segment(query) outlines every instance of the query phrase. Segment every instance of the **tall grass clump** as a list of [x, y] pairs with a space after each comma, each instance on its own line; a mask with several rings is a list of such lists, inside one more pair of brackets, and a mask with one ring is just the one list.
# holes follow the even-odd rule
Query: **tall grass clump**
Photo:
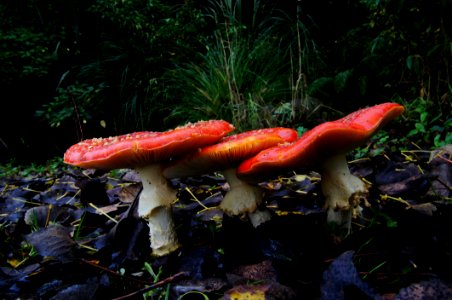
[[[205, 49], [199, 56], [199, 60], [179, 66], [173, 74], [175, 79], [183, 88], [182, 104], [174, 109], [172, 117], [193, 120], [212, 118], [226, 119], [232, 122], [239, 131], [279, 125], [282, 105], [288, 101], [301, 90], [300, 83], [301, 74], [293, 74], [303, 70], [299, 67], [301, 51], [293, 51], [293, 46], [300, 47], [302, 41], [289, 34], [294, 25], [298, 27], [297, 20], [291, 24], [287, 16], [274, 9], [264, 6], [261, 1], [256, 0], [252, 2], [252, 13], [241, 11], [246, 4], [239, 0], [212, 0], [206, 12], [206, 18], [216, 27], [212, 35], [204, 40]], [[249, 8], [249, 2], [245, 7]]]

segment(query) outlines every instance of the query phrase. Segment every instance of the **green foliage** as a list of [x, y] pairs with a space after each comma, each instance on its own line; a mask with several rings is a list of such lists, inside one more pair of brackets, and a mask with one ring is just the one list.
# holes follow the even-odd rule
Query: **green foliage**
[[370, 15], [367, 29], [374, 33], [374, 38], [371, 44], [371, 54], [375, 55], [382, 61], [384, 55], [390, 63], [382, 68], [381, 75], [389, 74], [391, 80], [390, 84], [394, 85], [400, 82], [399, 86], [407, 87], [407, 95], [401, 95], [405, 98], [413, 98], [420, 94], [425, 96], [429, 95], [431, 101], [437, 102], [443, 94], [448, 91], [450, 64], [452, 52], [450, 45], [452, 41], [452, 30], [448, 21], [449, 17], [446, 11], [450, 11], [452, 5], [446, 1], [421, 1], [409, 2], [397, 0], [389, 1], [369, 1]]
[[[154, 289], [147, 292], [143, 294], [143, 298], [146, 299], [167, 299], [167, 296], [169, 292], [168, 289], [169, 285], [168, 284], [167, 289], [161, 288]], [[145, 262], [143, 268], [146, 271], [150, 274], [154, 283], [155, 283], [159, 281], [162, 274], [162, 267], [160, 266], [158, 270], [158, 272], [155, 272], [151, 264], [147, 262]]]
[[412, 142], [425, 149], [432, 148], [438, 148], [452, 143], [452, 117], [450, 109], [450, 102], [445, 104], [444, 108], [438, 106], [434, 103], [423, 98], [417, 98], [412, 101], [402, 101], [406, 109], [404, 116], [404, 125], [408, 128], [406, 137]]
[[103, 99], [101, 93], [105, 91], [105, 83], [100, 83], [97, 87], [86, 83], [82, 84], [78, 82], [74, 82], [74, 83], [64, 88], [57, 88], [57, 94], [51, 102], [43, 104], [41, 109], [36, 111], [36, 116], [45, 120], [46, 120], [51, 127], [59, 127], [64, 122], [77, 118], [81, 123], [86, 123], [93, 118], [93, 114], [102, 109], [99, 99]]
[[452, 9], [452, 2], [439, 0], [431, 1], [424, 0], [414, 1], [388, 0], [383, 1], [367, 0], [362, 0], [355, 4], [355, 13], [363, 20], [335, 36], [334, 49], [325, 49], [330, 52], [328, 58], [331, 62], [328, 72], [316, 79], [321, 81], [312, 83], [311, 95], [331, 99], [331, 105], [336, 106], [362, 106], [392, 98], [395, 93], [404, 99], [413, 99], [420, 96], [437, 103], [448, 91], [450, 82], [452, 50], [450, 46], [452, 39], [452, 25], [446, 12]]
[[[361, 159], [370, 156], [375, 156], [379, 155], [383, 153], [390, 147], [395, 144], [400, 146], [400, 144], [396, 138], [390, 139], [388, 132], [384, 130], [380, 130], [373, 136], [371, 138], [370, 142], [366, 145], [362, 147], [359, 147], [353, 150], [353, 159]], [[395, 148], [390, 150], [396, 150]]]
[[37, 175], [44, 176], [54, 174], [61, 171], [61, 169], [66, 166], [63, 161], [63, 158], [59, 157], [54, 158], [49, 160], [44, 164], [37, 164], [33, 163], [28, 165], [21, 165], [17, 164], [14, 160], [10, 160], [10, 161], [0, 165], [0, 176], [11, 177], [17, 176], [22, 177], [26, 177], [30, 175]]
[[309, 129], [302, 126], [300, 126], [296, 128], [296, 130], [298, 134], [298, 136], [301, 136], [302, 135], [309, 130]]
[[[384, 153], [385, 151], [392, 152], [415, 148], [425, 150], [431, 150], [452, 144], [452, 117], [450, 109], [451, 102], [445, 102], [442, 106], [438, 106], [431, 101], [423, 98], [417, 98], [411, 101], [402, 100], [399, 96], [392, 100], [404, 105], [405, 109], [404, 113], [389, 124], [383, 130], [378, 131], [371, 139], [367, 145], [354, 150], [353, 155], [355, 159], [363, 158], [369, 156], [375, 156]], [[398, 135], [391, 134], [387, 127], [397, 128]]]
[[50, 4], [44, 5], [40, 5], [39, 1], [28, 1], [28, 3], [13, 3], [1, 2], [0, 7], [0, 85], [3, 87], [15, 84], [19, 81], [34, 80], [47, 77], [56, 62], [56, 52], [60, 44], [61, 39], [64, 33], [61, 27], [50, 27], [44, 18], [48, 16], [48, 9], [56, 9]]
[[54, 49], [51, 49], [56, 40], [56, 36], [49, 35], [44, 32], [22, 27], [18, 27], [11, 30], [2, 30], [0, 27], [0, 64], [2, 67], [0, 70], [2, 81], [22, 80], [28, 77], [36, 78], [44, 76], [48, 74], [50, 66], [55, 62], [55, 58], [53, 54]]
[[[280, 106], [286, 101], [290, 101], [293, 91], [301, 89], [299, 81], [290, 77], [290, 61], [302, 64], [297, 57], [292, 57], [293, 52], [289, 51], [294, 45], [286, 40], [282, 28], [284, 23], [287, 34], [287, 28], [295, 28], [301, 24], [295, 21], [291, 24], [289, 18], [276, 18], [276, 11], [269, 11], [258, 1], [253, 1], [253, 13], [250, 22], [246, 23], [242, 20], [242, 1], [233, 1], [222, 0], [210, 2], [211, 6], [206, 16], [218, 25], [212, 37], [204, 38], [205, 51], [200, 54], [197, 61], [183, 65], [170, 74], [180, 84], [183, 91], [183, 104], [175, 108], [171, 117], [191, 121], [208, 118], [215, 119], [225, 119], [231, 121], [239, 131], [250, 129], [274, 126], [281, 122], [274, 116], [283, 116]], [[306, 45], [306, 50], [312, 45]], [[297, 77], [303, 76], [299, 73]]]
[[166, 70], [179, 61], [190, 55], [191, 49], [196, 49], [198, 41], [196, 37], [203, 21], [196, 9], [189, 5], [171, 6], [161, 1], [106, 1], [98, 0], [87, 9], [88, 21], [92, 19], [94, 28], [85, 28], [84, 47], [72, 53], [78, 63], [68, 68], [61, 77], [56, 96], [37, 111], [37, 115], [45, 120], [53, 127], [58, 126], [65, 122], [73, 122], [73, 118], [79, 122], [78, 126], [88, 123], [98, 126], [101, 122], [107, 125], [108, 132], [142, 130], [161, 126], [161, 119], [175, 103], [163, 101], [172, 97], [167, 94], [164, 81], [161, 79]]

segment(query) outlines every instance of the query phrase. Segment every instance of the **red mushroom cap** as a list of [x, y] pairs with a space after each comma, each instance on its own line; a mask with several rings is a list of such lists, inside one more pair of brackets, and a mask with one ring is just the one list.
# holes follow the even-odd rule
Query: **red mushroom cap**
[[385, 103], [378, 105], [362, 109], [354, 112], [338, 120], [321, 124], [317, 126], [305, 133], [296, 141], [289, 145], [283, 145], [270, 148], [262, 151], [255, 156], [246, 160], [240, 164], [237, 170], [237, 175], [242, 179], [249, 181], [255, 178], [273, 173], [290, 170], [295, 170], [302, 167], [311, 166], [319, 163], [326, 157], [336, 154], [348, 152], [360, 145], [364, 144], [376, 131], [388, 122], [403, 113], [404, 109], [402, 105], [395, 103]]
[[224, 137], [219, 143], [205, 147], [196, 152], [189, 154], [181, 159], [171, 163], [166, 166], [163, 171], [164, 176], [169, 178], [193, 176], [199, 174], [215, 170], [222, 170], [227, 168], [236, 167], [241, 161], [254, 155], [264, 149], [280, 144], [294, 141], [298, 136], [295, 130], [287, 128], [277, 127], [279, 128], [268, 128], [249, 131], [234, 135]]
[[120, 168], [131, 168], [150, 164], [166, 160], [197, 149], [204, 146], [215, 143], [234, 129], [233, 125], [223, 120], [210, 120], [193, 123], [164, 132], [139, 132], [106, 138], [95, 138], [82, 141], [70, 147], [65, 153], [64, 158], [65, 163], [85, 168], [113, 169]]

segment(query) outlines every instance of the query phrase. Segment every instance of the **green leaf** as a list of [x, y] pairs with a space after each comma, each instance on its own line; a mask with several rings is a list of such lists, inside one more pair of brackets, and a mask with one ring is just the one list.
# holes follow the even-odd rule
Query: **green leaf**
[[352, 69], [348, 69], [348, 70], [341, 72], [336, 75], [334, 79], [334, 84], [337, 91], [340, 92], [344, 91], [351, 76], [353, 72], [353, 70]]
[[416, 135], [420, 132], [416, 129], [412, 129], [412, 130], [408, 132], [407, 137], [411, 137]]
[[424, 133], [426, 132], [424, 124], [420, 123], [416, 123], [415, 126], [418, 131], [419, 132]]
[[440, 140], [441, 136], [439, 134], [435, 135], [435, 136], [433, 140], [435, 147], [436, 148], [438, 148], [442, 146], [442, 144]]
[[424, 111], [426, 112], [422, 112], [420, 116], [420, 120], [424, 125], [426, 121], [429, 114], [427, 113], [429, 112]]
[[412, 70], [413, 60], [413, 55], [412, 57], [411, 55], [407, 57], [406, 60], [406, 65], [409, 70]]
[[452, 144], [452, 133], [448, 133], [445, 139], [445, 144]]
[[444, 131], [444, 127], [437, 125], [435, 125], [430, 128], [430, 132], [440, 132]]

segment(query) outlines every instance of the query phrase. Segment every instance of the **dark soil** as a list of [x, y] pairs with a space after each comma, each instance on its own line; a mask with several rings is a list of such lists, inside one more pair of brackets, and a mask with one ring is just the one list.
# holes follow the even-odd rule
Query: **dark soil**
[[147, 227], [143, 221], [134, 217], [134, 205], [141, 185], [134, 172], [127, 170], [104, 172], [68, 168], [53, 175], [19, 178], [2, 176], [0, 180], [0, 295], [4, 299], [169, 299], [452, 299], [452, 168], [450, 147], [438, 151], [414, 151], [385, 153], [350, 163], [351, 171], [372, 183], [369, 197], [370, 207], [364, 208], [362, 216], [353, 220], [351, 233], [327, 224], [317, 173], [291, 174], [262, 183], [266, 191], [266, 204], [273, 214], [272, 220], [255, 229], [247, 220], [226, 216], [216, 208], [228, 188], [221, 176], [212, 175], [171, 181], [179, 191], [179, 200], [174, 206], [174, 217], [182, 247], [173, 254], [158, 258], [151, 256]]

